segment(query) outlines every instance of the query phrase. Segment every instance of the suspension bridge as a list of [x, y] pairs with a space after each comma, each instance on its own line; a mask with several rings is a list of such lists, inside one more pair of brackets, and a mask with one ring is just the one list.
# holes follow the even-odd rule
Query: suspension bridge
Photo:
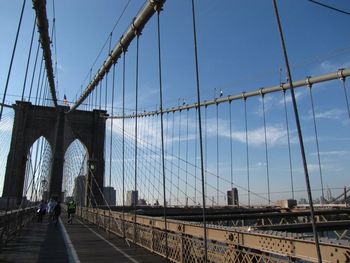
[[[249, 78], [247, 87], [231, 90], [224, 86], [214, 88], [214, 96], [208, 96], [205, 88], [221, 75], [228, 73], [227, 68], [213, 69], [202, 50], [209, 47], [199, 35], [211, 27], [198, 18], [210, 19], [218, 6], [206, 10], [199, 1], [187, 1], [184, 20], [171, 25], [166, 11], [186, 4], [162, 0], [147, 0], [128, 20], [128, 25], [121, 35], [116, 35], [116, 29], [132, 2], [127, 1], [73, 101], [67, 98], [68, 91], [58, 81], [59, 71], [55, 1], [33, 0], [30, 16], [33, 27], [28, 27], [30, 46], [25, 52], [16, 49], [29, 3], [23, 0], [20, 16], [2, 95], [0, 118], [0, 175], [3, 195], [0, 200], [0, 261], [9, 262], [178, 262], [350, 262], [349, 158], [350, 154], [349, 128], [350, 124], [349, 87], [347, 80], [350, 75], [349, 63], [327, 66], [327, 70], [313, 74], [307, 71], [303, 78], [296, 78], [291, 60], [290, 47], [278, 1], [273, 0], [268, 13], [273, 21], [282, 68], [272, 73], [280, 78], [269, 86], [254, 85], [254, 77]], [[51, 199], [61, 201], [64, 210], [66, 201], [75, 200], [77, 206], [75, 224], [67, 224], [64, 211], [58, 227], [47, 218], [44, 224], [35, 222], [38, 203]], [[305, 1], [305, 5], [349, 19], [349, 12], [317, 1]], [[16, 86], [23, 87], [18, 96], [11, 96], [11, 76], [15, 68], [24, 66], [24, 82], [16, 81]], [[26, 62], [15, 64], [16, 52], [22, 52]], [[185, 39], [179, 29], [184, 22], [189, 33]], [[188, 62], [176, 68], [169, 61], [181, 60]], [[219, 65], [228, 55], [217, 50]], [[347, 57], [349, 47], [334, 52]], [[165, 54], [165, 50], [170, 49], [171, 42], [179, 48]], [[184, 42], [189, 43], [190, 53], [183, 51]], [[223, 3], [223, 21], [229, 4]], [[175, 94], [176, 100], [169, 100], [169, 90]], [[216, 41], [222, 41], [222, 35], [217, 35]]]

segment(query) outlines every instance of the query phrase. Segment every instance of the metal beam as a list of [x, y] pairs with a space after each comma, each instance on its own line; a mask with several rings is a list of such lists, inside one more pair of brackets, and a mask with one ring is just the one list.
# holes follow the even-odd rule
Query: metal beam
[[[200, 103], [201, 107], [205, 106], [205, 107], [231, 101], [236, 100], [244, 99], [250, 97], [257, 96], [269, 93], [286, 90], [290, 89], [290, 83], [283, 83], [283, 84], [276, 86], [261, 88], [260, 89], [248, 92], [242, 92], [236, 95], [230, 95], [226, 97], [217, 98], [213, 100], [204, 101]], [[293, 82], [293, 87], [296, 88], [315, 84], [327, 81], [338, 79], [343, 79], [350, 76], [350, 69], [340, 69], [336, 72], [330, 73], [323, 75], [312, 77], [307, 77], [306, 79]], [[186, 110], [199, 107], [197, 103], [194, 103], [181, 106], [170, 108], [163, 110], [163, 113], [168, 113]], [[144, 113], [128, 115], [124, 118], [129, 118], [142, 117], [156, 115], [160, 114], [160, 111], [156, 110], [157, 111], [144, 112]], [[119, 119], [124, 117], [122, 116], [111, 116], [107, 118], [114, 118]]]
[[80, 97], [67, 113], [69, 113], [77, 108], [89, 95], [95, 88], [105, 75], [109, 71], [113, 64], [117, 63], [118, 60], [123, 52], [125, 52], [128, 48], [133, 39], [138, 35], [140, 35], [145, 25], [157, 10], [160, 10], [166, 0], [148, 0], [130, 25], [127, 30], [116, 45], [96, 74]]
[[46, 0], [32, 0], [34, 9], [36, 13], [37, 19], [37, 23], [38, 31], [40, 35], [40, 41], [43, 51], [43, 56], [45, 61], [45, 65], [50, 89], [51, 95], [53, 102], [56, 107], [58, 106], [57, 101], [55, 84], [53, 71], [50, 45], [51, 43], [48, 30], [48, 21], [46, 11]]

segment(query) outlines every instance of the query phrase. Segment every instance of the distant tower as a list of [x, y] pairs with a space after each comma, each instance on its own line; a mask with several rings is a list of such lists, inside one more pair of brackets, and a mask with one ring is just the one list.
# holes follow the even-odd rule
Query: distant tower
[[103, 190], [104, 197], [106, 201], [109, 206], [115, 206], [116, 204], [116, 190], [112, 187], [104, 187]]
[[138, 191], [136, 191], [130, 190], [132, 191], [127, 191], [127, 205], [130, 206], [136, 205], [138, 201]]
[[239, 206], [239, 204], [238, 189], [236, 188], [232, 188], [232, 190], [227, 191], [227, 197], [228, 205], [232, 205]]

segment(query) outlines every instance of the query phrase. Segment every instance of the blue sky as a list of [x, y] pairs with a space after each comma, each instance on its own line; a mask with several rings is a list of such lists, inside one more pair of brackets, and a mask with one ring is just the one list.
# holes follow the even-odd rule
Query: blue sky
[[[202, 101], [213, 99], [222, 89], [224, 96], [275, 85], [286, 79], [283, 60], [271, 1], [203, 1], [196, 1], [199, 65]], [[58, 73], [58, 97], [62, 100], [65, 93], [69, 101], [73, 101], [87, 85], [91, 66], [127, 2], [123, 0], [83, 1], [55, 1]], [[278, 1], [291, 67], [293, 79], [298, 80], [350, 67], [350, 36], [346, 30], [350, 17], [311, 3], [305, 0]], [[164, 107], [173, 107], [183, 102], [190, 103], [195, 102], [195, 74], [190, 1], [167, 0], [161, 15], [161, 34], [164, 99]], [[313, 91], [320, 148], [325, 185], [333, 188], [349, 185], [350, 125], [346, 110], [344, 94], [338, 79], [325, 84], [314, 85]], [[282, 93], [266, 94], [265, 101], [272, 191], [288, 190], [288, 159], [283, 98]], [[140, 39], [140, 109], [153, 111], [158, 103], [158, 84], [156, 20], [154, 16], [146, 26]], [[252, 191], [266, 192], [264, 173], [266, 169], [261, 103], [261, 97], [247, 100], [251, 182]], [[0, 44], [0, 95], [4, 88], [22, 1], [0, 1], [0, 33], [3, 40]], [[30, 1], [27, 2], [9, 87], [7, 101], [13, 103], [21, 93], [34, 14]], [[297, 89], [298, 102], [313, 187], [319, 188], [317, 157], [309, 92], [307, 88]], [[245, 135], [243, 101], [232, 102], [233, 137], [235, 157], [235, 173], [237, 184], [246, 187]], [[219, 131], [220, 173], [222, 177], [229, 177], [230, 169], [228, 104], [219, 105]], [[293, 168], [295, 175], [297, 189], [305, 188], [302, 172], [291, 103], [287, 101], [292, 145]], [[135, 42], [130, 45], [126, 58], [127, 108], [133, 110], [135, 89]], [[208, 108], [208, 134], [209, 160], [208, 169], [216, 173], [216, 106]], [[112, 46], [116, 43], [144, 2], [132, 0], [113, 33]], [[115, 113], [120, 113], [121, 99], [121, 61], [116, 65], [116, 92]], [[190, 112], [189, 144], [194, 148], [195, 140], [195, 114]], [[350, 4], [347, 0], [321, 1], [350, 12]], [[106, 46], [91, 71], [93, 76], [109, 52]], [[50, 27], [53, 19], [52, 0], [47, 0], [47, 9]], [[181, 142], [180, 148], [181, 156], [185, 157], [186, 142]], [[183, 112], [181, 127], [185, 128], [186, 118]], [[108, 79], [108, 92], [111, 92], [111, 75]], [[221, 181], [222, 192], [229, 188]], [[171, 151], [170, 137], [167, 147]], [[179, 113], [175, 118], [178, 127]], [[173, 138], [176, 148], [178, 139]], [[107, 106], [111, 106], [110, 95]], [[217, 184], [214, 177], [211, 184]]]

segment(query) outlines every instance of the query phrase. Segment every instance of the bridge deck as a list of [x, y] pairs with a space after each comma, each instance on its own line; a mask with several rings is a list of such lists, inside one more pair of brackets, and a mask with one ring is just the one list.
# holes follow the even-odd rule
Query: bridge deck
[[17, 239], [8, 243], [3, 249], [0, 254], [0, 262], [12, 263], [17, 262], [26, 262], [30, 263], [35, 262], [39, 263], [54, 262], [75, 262], [79, 263], [102, 262], [116, 262], [120, 263], [133, 262], [140, 262], [150, 263], [165, 262], [165, 259], [142, 248], [131, 244], [129, 246], [120, 238], [113, 235], [109, 235], [104, 231], [99, 229], [95, 226], [86, 224], [78, 219], [75, 219], [73, 224], [66, 224], [66, 214], [63, 211], [63, 216], [60, 224], [56, 227], [54, 223], [49, 223], [46, 218], [42, 223], [35, 222], [25, 229]]

